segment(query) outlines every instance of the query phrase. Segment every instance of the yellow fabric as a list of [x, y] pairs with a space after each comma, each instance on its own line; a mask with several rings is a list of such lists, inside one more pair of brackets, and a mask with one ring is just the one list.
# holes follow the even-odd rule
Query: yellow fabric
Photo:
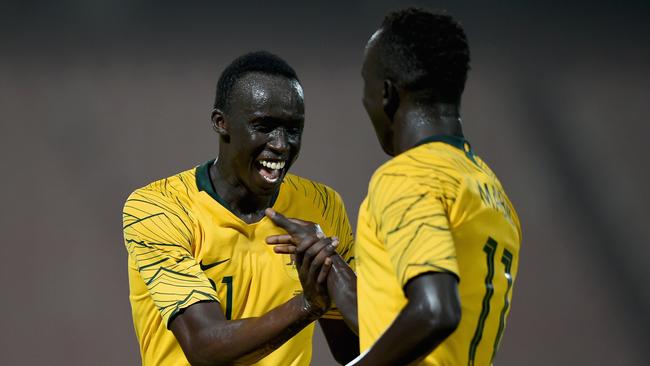
[[521, 236], [519, 220], [499, 181], [486, 164], [472, 154], [468, 144], [456, 138], [456, 143], [430, 142], [411, 149], [387, 162], [375, 172], [369, 185], [368, 194], [360, 208], [355, 249], [355, 257], [358, 280], [358, 294], [360, 345], [362, 352], [371, 347], [390, 325], [407, 302], [403, 289], [410, 279], [427, 272], [447, 272], [458, 276], [462, 315], [458, 329], [426, 358], [422, 365], [490, 365], [504, 328], [512, 293], [512, 283], [516, 277]]
[[[302, 292], [296, 269], [288, 255], [276, 255], [264, 239], [270, 235], [283, 233], [266, 217], [254, 224], [246, 224], [201, 188], [201, 177], [208, 179], [205, 165], [150, 184], [132, 193], [126, 202], [123, 213], [124, 234], [128, 257], [130, 296], [135, 329], [140, 345], [143, 365], [189, 365], [172, 332], [168, 330], [168, 323], [178, 311], [199, 301], [217, 300], [225, 314], [233, 319], [261, 316]], [[352, 260], [352, 245], [353, 237], [343, 203], [337, 192], [321, 184], [289, 174], [284, 179], [274, 206], [275, 210], [289, 217], [295, 217], [318, 223], [326, 235], [340, 237], [339, 253], [348, 261]], [[261, 361], [256, 365], [308, 365], [310, 361], [313, 323]], [[330, 311], [328, 317], [341, 318], [337, 311]]]

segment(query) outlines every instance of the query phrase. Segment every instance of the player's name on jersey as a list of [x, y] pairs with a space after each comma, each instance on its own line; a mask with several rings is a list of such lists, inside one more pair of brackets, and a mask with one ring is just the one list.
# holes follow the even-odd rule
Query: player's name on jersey
[[481, 199], [484, 204], [485, 205], [494, 209], [502, 214], [509, 222], [513, 223], [513, 220], [510, 206], [505, 197], [502, 190], [494, 185], [475, 180], [475, 184], [478, 190]]

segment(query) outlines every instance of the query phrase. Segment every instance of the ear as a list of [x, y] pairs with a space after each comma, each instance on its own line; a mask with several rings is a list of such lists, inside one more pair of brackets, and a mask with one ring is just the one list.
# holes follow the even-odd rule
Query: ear
[[384, 111], [392, 123], [396, 112], [399, 106], [399, 95], [396, 87], [394, 83], [389, 79], [385, 79], [383, 83], [383, 87], [382, 104]]
[[211, 124], [214, 131], [217, 132], [227, 143], [229, 140], [228, 125], [226, 121], [224, 113], [220, 109], [214, 108], [211, 114]]

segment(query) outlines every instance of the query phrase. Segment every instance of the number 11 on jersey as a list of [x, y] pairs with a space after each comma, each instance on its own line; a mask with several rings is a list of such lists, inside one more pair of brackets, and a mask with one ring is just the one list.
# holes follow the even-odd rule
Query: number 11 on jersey
[[[485, 280], [486, 292], [483, 299], [482, 308], [476, 330], [470, 344], [468, 365], [473, 366], [477, 349], [481, 341], [486, 320], [490, 312], [490, 301], [494, 292], [494, 285], [493, 283], [495, 271], [494, 259], [498, 244], [494, 239], [489, 238], [482, 250], [486, 253], [487, 261], [487, 274]], [[491, 364], [504, 331], [505, 323], [505, 317], [510, 305], [508, 300], [512, 285], [512, 278], [511, 271], [513, 259], [512, 253], [504, 248], [501, 260], [504, 266], [504, 276], [507, 282], [507, 287], [504, 297], [504, 305], [500, 312], [499, 325], [495, 340], [491, 357]]]

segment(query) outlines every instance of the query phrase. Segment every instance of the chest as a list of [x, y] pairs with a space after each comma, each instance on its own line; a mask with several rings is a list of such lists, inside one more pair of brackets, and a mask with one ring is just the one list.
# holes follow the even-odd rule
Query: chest
[[202, 215], [195, 230], [194, 247], [194, 255], [201, 268], [217, 292], [222, 309], [229, 320], [253, 316], [258, 316], [287, 301], [302, 290], [295, 265], [289, 255], [274, 254], [272, 247], [266, 244], [265, 240], [267, 236], [284, 233], [265, 218], [257, 223], [249, 225], [237, 220], [227, 220], [222, 215]]

